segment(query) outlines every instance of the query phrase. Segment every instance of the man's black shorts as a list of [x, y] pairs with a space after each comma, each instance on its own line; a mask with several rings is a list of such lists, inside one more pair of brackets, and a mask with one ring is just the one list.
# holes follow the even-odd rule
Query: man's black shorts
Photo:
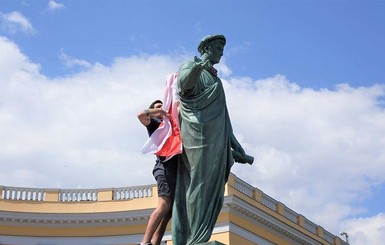
[[173, 200], [175, 191], [176, 183], [176, 178], [178, 162], [178, 155], [165, 162], [161, 162], [158, 158], [156, 161], [156, 163], [153, 170], [153, 175], [155, 178], [157, 182], [158, 190], [158, 195], [159, 197], [163, 196], [167, 196], [172, 198]]

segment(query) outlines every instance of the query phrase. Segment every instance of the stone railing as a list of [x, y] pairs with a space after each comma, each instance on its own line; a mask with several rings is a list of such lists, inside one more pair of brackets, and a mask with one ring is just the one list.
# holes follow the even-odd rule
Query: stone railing
[[150, 198], [153, 194], [153, 185], [146, 185], [144, 186], [138, 186], [121, 188], [107, 189], [44, 189], [34, 188], [12, 187], [0, 186], [0, 199], [8, 200], [29, 201], [43, 202], [46, 201], [69, 202], [87, 202], [119, 200], [124, 200], [140, 198]]
[[0, 185], [0, 198], [4, 199], [13, 200], [37, 201], [44, 201], [45, 193], [44, 189], [31, 188], [13, 187], [1, 187]]
[[330, 243], [332, 243], [333, 245], [334, 239], [335, 236], [329, 232], [328, 231], [324, 231], [324, 239]]
[[305, 229], [315, 234], [317, 234], [317, 228], [318, 226], [309, 220], [307, 219], [304, 220], [304, 225]]
[[96, 189], [68, 189], [66, 190], [59, 190], [59, 200], [62, 202], [70, 202], [89, 201], [98, 201], [97, 196], [98, 198], [98, 190]]
[[246, 195], [252, 198], [253, 198], [253, 193], [255, 189], [254, 187], [246, 182], [241, 180], [242, 179], [236, 178], [235, 179], [234, 184], [234, 188]]
[[274, 211], [277, 211], [277, 207], [278, 201], [276, 200], [264, 193], [262, 193], [262, 204], [271, 209]]
[[113, 198], [115, 200], [122, 200], [139, 198], [143, 198], [152, 197], [152, 186], [145, 185], [145, 186], [128, 187], [120, 188], [114, 188], [113, 193], [114, 193]]
[[283, 204], [266, 194], [257, 188], [252, 187], [251, 185], [238, 178], [234, 175], [231, 175], [229, 179], [229, 185], [238, 191], [253, 199], [262, 204], [266, 207], [282, 215], [287, 219], [294, 223], [298, 224], [313, 234], [322, 238], [331, 244], [349, 245], [348, 243], [342, 240], [338, 237], [333, 235], [319, 226], [287, 207]]
[[299, 214], [289, 208], [285, 207], [284, 212], [284, 216], [288, 219], [295, 223], [299, 222], [298, 221]]

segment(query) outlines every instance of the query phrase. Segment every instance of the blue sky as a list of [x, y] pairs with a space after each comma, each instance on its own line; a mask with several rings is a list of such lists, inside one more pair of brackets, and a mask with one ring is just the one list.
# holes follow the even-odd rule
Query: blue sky
[[99, 1], [63, 1], [64, 7], [53, 12], [48, 10], [46, 1], [2, 1], [0, 4], [3, 13], [17, 10], [23, 13], [28, 13], [27, 18], [33, 22], [34, 33], [27, 35], [10, 35], [29, 57], [42, 65], [42, 71], [49, 76], [65, 75], [69, 70], [63, 68], [58, 57], [61, 51], [86, 60], [90, 62], [111, 63], [114, 57], [143, 54], [169, 54], [183, 48], [193, 51], [198, 40], [208, 33], [224, 33], [228, 39], [227, 63], [237, 75], [257, 78], [280, 74], [284, 74], [291, 80], [304, 87], [318, 88], [331, 87], [335, 84], [347, 82], [354, 86], [367, 85], [383, 82], [382, 70], [385, 38], [384, 15], [385, 1], [241, 1], [236, 4], [232, 1]]
[[225, 87], [228, 106], [235, 134], [248, 153], [256, 158], [253, 166], [235, 165], [232, 170], [236, 175], [337, 235], [340, 230], [347, 230], [352, 244], [381, 244], [385, 239], [385, 187], [385, 113], [384, 109], [385, 79], [383, 72], [385, 65], [385, 1], [218, 1], [95, 1], [0, 0], [0, 185], [54, 188], [99, 188], [148, 184], [155, 183], [151, 174], [154, 157], [140, 154], [140, 149], [146, 139], [145, 128], [136, 120], [136, 114], [157, 98], [161, 98], [166, 75], [177, 70], [180, 64], [198, 54], [196, 47], [200, 40], [207, 34], [224, 34], [227, 39], [224, 55], [217, 67]]

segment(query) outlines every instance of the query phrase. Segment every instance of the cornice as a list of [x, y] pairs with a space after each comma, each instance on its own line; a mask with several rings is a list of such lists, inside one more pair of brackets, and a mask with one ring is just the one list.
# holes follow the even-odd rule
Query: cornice
[[226, 196], [224, 203], [224, 208], [228, 209], [229, 212], [233, 213], [242, 218], [258, 226], [262, 226], [267, 229], [273, 232], [281, 235], [299, 244], [308, 245], [323, 245], [321, 243], [289, 225], [274, 217], [268, 214], [262, 210], [246, 202], [240, 198], [236, 196]]
[[20, 226], [63, 227], [87, 227], [114, 226], [124, 224], [146, 224], [153, 209], [147, 209], [145, 210], [137, 210], [117, 212], [89, 213], [73, 213], [69, 214], [57, 213], [32, 213], [16, 212], [0, 211], [0, 225]]

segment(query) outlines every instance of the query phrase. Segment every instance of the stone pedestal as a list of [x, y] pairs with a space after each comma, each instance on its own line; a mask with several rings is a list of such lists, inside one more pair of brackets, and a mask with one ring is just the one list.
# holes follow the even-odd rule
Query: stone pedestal
[[226, 245], [222, 243], [217, 241], [210, 241], [208, 242], [196, 244], [199, 245]]

